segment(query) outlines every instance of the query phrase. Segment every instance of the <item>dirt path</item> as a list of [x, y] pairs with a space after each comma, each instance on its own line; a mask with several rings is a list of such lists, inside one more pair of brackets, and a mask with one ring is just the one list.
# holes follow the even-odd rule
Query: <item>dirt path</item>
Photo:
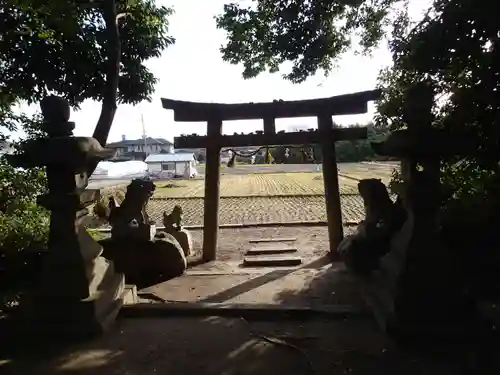
[[[223, 229], [219, 229], [219, 239], [218, 260], [222, 261], [242, 259], [243, 252], [253, 247], [247, 240], [257, 238], [282, 237], [293, 237], [298, 239], [294, 244], [302, 256], [309, 257], [324, 256], [330, 251], [328, 237], [328, 232], [327, 227], [267, 227], [265, 228]], [[197, 252], [201, 252], [203, 240], [203, 230], [193, 230], [191, 232], [193, 237], [194, 247]], [[345, 234], [353, 229], [349, 228], [345, 228]]]

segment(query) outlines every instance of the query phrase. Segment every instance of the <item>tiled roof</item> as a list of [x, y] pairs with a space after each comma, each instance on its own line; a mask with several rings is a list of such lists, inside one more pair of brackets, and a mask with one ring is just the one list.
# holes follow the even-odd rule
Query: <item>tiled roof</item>
[[[130, 140], [124, 140], [107, 144], [107, 147], [125, 147], [129, 146], [142, 145], [145, 143], [144, 139], [140, 138], [142, 139]], [[173, 143], [165, 139], [161, 138], [157, 138], [147, 137], [146, 139], [146, 143], [149, 144], [173, 145]]]

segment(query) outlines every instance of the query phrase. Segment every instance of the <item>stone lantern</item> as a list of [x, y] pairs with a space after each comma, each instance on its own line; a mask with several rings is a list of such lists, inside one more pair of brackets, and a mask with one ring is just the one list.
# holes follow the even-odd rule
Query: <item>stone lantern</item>
[[20, 154], [7, 157], [10, 164], [16, 167], [46, 167], [48, 186], [48, 194], [38, 197], [38, 203], [51, 211], [47, 259], [43, 266], [39, 282], [36, 289], [22, 306], [23, 326], [52, 335], [63, 334], [71, 336], [86, 336], [101, 332], [114, 320], [122, 304], [125, 284], [124, 276], [116, 272], [112, 263], [101, 256], [102, 248], [87, 232], [82, 222], [88, 213], [87, 206], [94, 202], [96, 197], [83, 193], [88, 184], [88, 173], [89, 165], [96, 165], [99, 161], [111, 158], [114, 154], [113, 150], [103, 148], [96, 139], [89, 137], [76, 137], [72, 135], [75, 123], [69, 122], [70, 110], [68, 102], [60, 97], [50, 96], [41, 101], [41, 109], [44, 117], [43, 128], [48, 137], [28, 142]]
[[370, 144], [378, 155], [397, 157], [401, 160], [401, 171], [403, 182], [400, 197], [407, 212], [407, 220], [400, 232], [393, 237], [390, 251], [380, 261], [380, 269], [375, 271], [366, 286], [368, 298], [382, 327], [397, 337], [413, 338], [424, 336], [436, 338], [448, 337], [464, 332], [470, 312], [461, 290], [457, 268], [456, 253], [442, 242], [439, 232], [439, 211], [445, 193], [440, 182], [440, 161], [459, 155], [466, 155], [472, 153], [475, 146], [465, 136], [458, 134], [450, 134], [447, 130], [434, 127], [432, 109], [434, 98], [432, 87], [426, 84], [416, 84], [405, 92], [404, 119], [408, 128], [392, 132], [385, 141]]

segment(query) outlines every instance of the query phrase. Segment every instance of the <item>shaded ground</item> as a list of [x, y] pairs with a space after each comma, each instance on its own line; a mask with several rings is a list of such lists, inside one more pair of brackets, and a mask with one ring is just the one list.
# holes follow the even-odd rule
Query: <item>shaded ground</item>
[[[139, 319], [126, 319], [119, 321], [114, 329], [104, 337], [90, 343], [67, 349], [65, 353], [48, 360], [42, 347], [31, 355], [37, 354], [44, 359], [39, 361], [23, 358], [7, 360], [0, 369], [4, 375], [28, 374], [33, 375], [144, 375], [155, 374], [184, 375], [188, 374], [207, 375], [257, 374], [262, 375], [289, 374], [340, 374], [363, 375], [383, 374], [392, 375], [449, 375], [458, 373], [457, 368], [416, 359], [392, 349], [390, 345], [378, 331], [371, 320], [312, 320], [305, 322], [284, 321], [280, 322], [256, 322], [235, 318], [209, 317], [205, 318]], [[276, 344], [280, 339], [289, 344]]]

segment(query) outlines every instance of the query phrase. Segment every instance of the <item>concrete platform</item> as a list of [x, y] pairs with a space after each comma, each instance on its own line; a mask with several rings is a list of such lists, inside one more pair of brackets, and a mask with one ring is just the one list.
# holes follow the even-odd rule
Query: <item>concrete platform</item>
[[318, 308], [330, 305], [341, 305], [361, 307], [366, 306], [362, 297], [358, 280], [349, 273], [341, 263], [330, 263], [329, 258], [305, 258], [303, 263], [300, 267], [266, 268], [241, 268], [239, 262], [215, 262], [198, 266], [188, 270], [185, 275], [139, 291], [139, 296], [152, 295], [168, 302], [195, 302], [218, 303], [247, 304], [271, 304], [283, 306], [314, 307]]

